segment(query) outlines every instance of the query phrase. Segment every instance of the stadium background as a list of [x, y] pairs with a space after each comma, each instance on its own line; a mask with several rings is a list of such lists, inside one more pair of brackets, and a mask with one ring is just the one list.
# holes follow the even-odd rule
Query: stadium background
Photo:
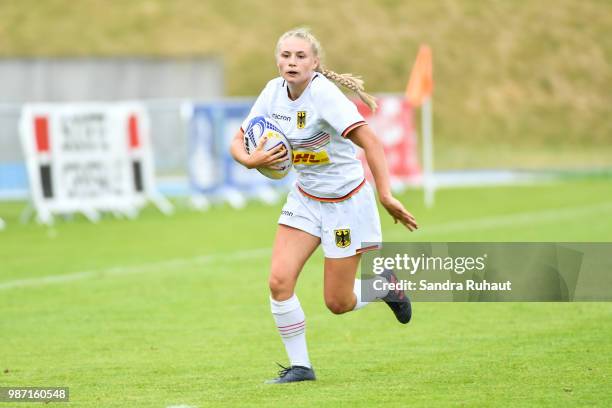
[[[257, 406], [418, 405], [609, 405], [612, 397], [608, 386], [611, 369], [612, 308], [606, 303], [551, 304], [416, 304], [414, 323], [400, 329], [382, 306], [374, 305], [355, 315], [336, 317], [326, 311], [322, 301], [320, 254], [305, 267], [299, 291], [309, 318], [309, 343], [321, 381], [287, 390], [265, 388], [259, 383], [273, 373], [273, 361], [286, 359], [267, 310], [265, 277], [278, 207], [252, 203], [240, 212], [221, 205], [200, 214], [177, 202], [178, 213], [168, 219], [150, 207], [132, 222], [108, 217], [95, 226], [78, 216], [49, 228], [17, 222], [24, 202], [0, 202], [0, 215], [10, 226], [0, 234], [0, 385], [70, 385], [74, 406], [234, 406], [240, 404]], [[372, 92], [403, 92], [418, 45], [426, 42], [434, 49], [434, 108], [435, 162], [438, 169], [555, 169], [556, 181], [533, 185], [455, 188], [440, 190], [435, 208], [424, 209], [420, 190], [409, 190], [401, 196], [422, 224], [422, 231], [411, 235], [383, 220], [386, 240], [459, 241], [610, 241], [612, 237], [610, 173], [612, 152], [610, 111], [612, 80], [612, 7], [606, 2], [543, 1], [539, 2], [301, 2], [73, 1], [6, 1], [0, 4], [0, 53], [3, 57], [214, 56], [224, 61], [224, 88], [228, 96], [254, 96], [275, 72], [272, 52], [277, 36], [292, 26], [308, 24], [322, 41], [330, 68], [362, 74]]]

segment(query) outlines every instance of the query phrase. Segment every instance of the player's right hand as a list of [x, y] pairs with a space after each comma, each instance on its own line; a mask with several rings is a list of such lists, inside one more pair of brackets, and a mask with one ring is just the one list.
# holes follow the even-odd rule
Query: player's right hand
[[287, 151], [283, 145], [279, 145], [272, 149], [268, 150], [264, 150], [265, 144], [267, 140], [267, 136], [263, 136], [259, 141], [257, 148], [250, 154], [247, 165], [248, 169], [266, 167], [275, 169], [274, 165], [285, 160], [285, 156], [287, 155]]

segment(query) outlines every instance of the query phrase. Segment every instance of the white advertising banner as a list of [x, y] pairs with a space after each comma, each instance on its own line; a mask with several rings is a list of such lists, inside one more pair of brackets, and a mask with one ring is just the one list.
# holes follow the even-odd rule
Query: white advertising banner
[[51, 223], [54, 214], [82, 213], [94, 221], [98, 219], [100, 211], [109, 211], [133, 217], [148, 200], [154, 201], [163, 212], [171, 211], [171, 206], [155, 189], [153, 157], [149, 136], [149, 122], [145, 108], [137, 103], [79, 103], [75, 104], [26, 104], [22, 111], [20, 131], [27, 167], [33, 204], [40, 222]]

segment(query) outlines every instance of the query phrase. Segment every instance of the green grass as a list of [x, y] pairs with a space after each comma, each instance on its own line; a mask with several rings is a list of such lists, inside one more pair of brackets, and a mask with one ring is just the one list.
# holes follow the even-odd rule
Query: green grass
[[[0, 214], [9, 224], [0, 234], [0, 386], [70, 386], [72, 407], [164, 407], [183, 404], [200, 407], [271, 406], [321, 407], [350, 406], [609, 406], [612, 402], [609, 384], [612, 373], [612, 303], [415, 303], [413, 321], [406, 327], [398, 325], [384, 305], [374, 304], [358, 312], [336, 317], [326, 310], [322, 297], [322, 255], [319, 250], [303, 270], [297, 290], [307, 315], [310, 353], [319, 378], [317, 382], [278, 387], [261, 384], [275, 372], [274, 361], [287, 361], [269, 312], [266, 282], [270, 247], [279, 206], [252, 204], [240, 212], [221, 206], [200, 214], [182, 209], [174, 217], [165, 217], [150, 208], [134, 221], [110, 219], [94, 226], [78, 216], [74, 221], [59, 220], [53, 228], [17, 224], [22, 203], [1, 203]], [[612, 191], [609, 179], [569, 181], [545, 185], [441, 190], [437, 196], [437, 206], [425, 210], [419, 190], [400, 196], [420, 221], [422, 230], [411, 234], [394, 225], [383, 215], [383, 228], [386, 241], [612, 241]], [[74, 280], [1, 289], [6, 282], [60, 275], [72, 276], [85, 271]]]
[[[479, 167], [486, 166], [542, 167], [544, 163], [557, 167], [611, 165], [612, 123], [609, 119], [612, 83], [612, 3], [608, 1], [543, 0], [539, 1], [441, 1], [365, 0], [358, 3], [346, 0], [332, 2], [321, 0], [304, 1], [196, 0], [81, 0], [21, 0], [0, 2], [0, 56], [119, 56], [146, 55], [175, 57], [199, 55], [216, 56], [222, 59], [225, 69], [225, 86], [229, 95], [256, 95], [276, 73], [273, 52], [277, 37], [286, 30], [299, 25], [309, 25], [320, 39], [326, 51], [326, 63], [330, 69], [361, 74], [372, 92], [403, 92], [419, 45], [427, 42], [433, 49], [435, 89], [434, 106], [437, 163], [442, 168]], [[574, 157], [552, 153], [561, 146], [566, 151], [587, 151]], [[483, 159], [478, 153], [481, 145], [494, 146]], [[517, 148], [526, 155], [510, 154]]]

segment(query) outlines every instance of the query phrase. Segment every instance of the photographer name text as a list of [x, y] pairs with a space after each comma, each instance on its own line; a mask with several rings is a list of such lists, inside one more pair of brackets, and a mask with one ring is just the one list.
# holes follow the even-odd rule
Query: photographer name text
[[400, 280], [396, 282], [387, 282], [383, 280], [375, 280], [373, 283], [373, 288], [378, 291], [394, 290], [413, 291], [511, 291], [512, 282], [508, 280], [504, 282], [491, 282], [486, 280], [478, 281], [469, 279], [464, 282], [454, 282], [450, 280], [439, 282], [433, 282], [423, 279], [418, 281], [404, 280]]

